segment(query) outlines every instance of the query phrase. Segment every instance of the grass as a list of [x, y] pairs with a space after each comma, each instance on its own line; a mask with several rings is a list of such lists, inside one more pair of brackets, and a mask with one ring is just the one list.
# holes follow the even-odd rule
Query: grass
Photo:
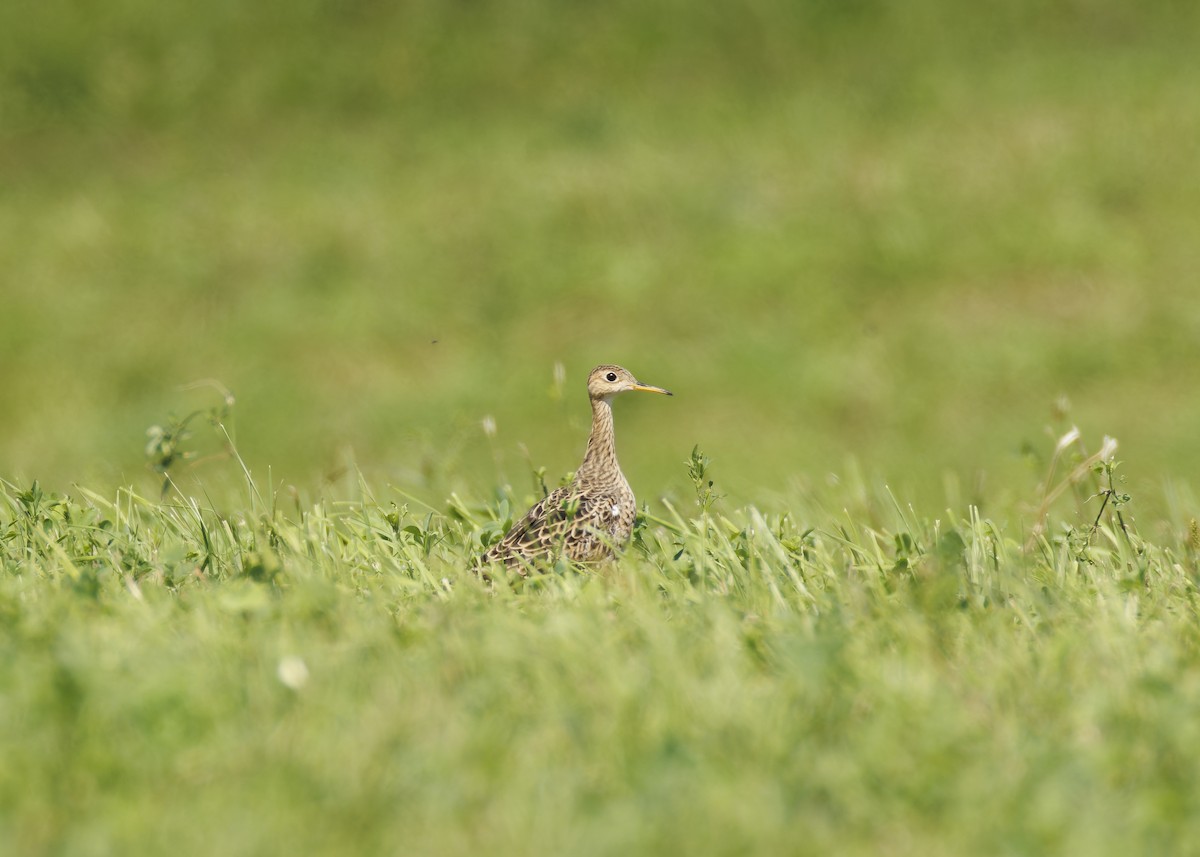
[[[352, 458], [373, 481], [403, 483], [432, 503], [453, 491], [482, 493], [524, 471], [520, 442], [554, 473], [572, 467], [587, 427], [579, 380], [598, 362], [617, 362], [678, 393], [670, 407], [624, 407], [622, 457], [653, 486], [680, 479], [674, 462], [697, 442], [723, 463], [726, 490], [747, 503], [840, 472], [847, 452], [927, 505], [939, 503], [944, 472], [993, 487], [979, 499], [1017, 496], [1029, 480], [1019, 449], [1037, 443], [1057, 397], [1066, 394], [1084, 431], [1121, 437], [1147, 498], [1165, 475], [1200, 468], [1188, 367], [1195, 339], [1196, 199], [1200, 104], [1187, 33], [1197, 29], [1188, 3], [1006, 2], [983, 13], [948, 2], [764, 3], [703, 13], [675, 2], [623, 3], [602, 13], [562, 4], [219, 3], [181, 22], [166, 5], [126, 0], [82, 16], [66, 1], [0, 10], [0, 156], [13, 167], [0, 185], [0, 265], [6, 277], [0, 358], [6, 366], [0, 416], [7, 475], [65, 490], [75, 481], [153, 489], [142, 481], [139, 436], [166, 414], [209, 405], [180, 386], [216, 377], [241, 400], [239, 445], [250, 462], [316, 492]], [[556, 362], [566, 366], [566, 392], [548, 397]], [[478, 426], [490, 414], [499, 428], [494, 449]]]
[[[505, 853], [1187, 854], [1196, 838], [1197, 573], [1200, 409], [1194, 396], [1200, 116], [1197, 4], [1114, 0], [755, 2], [704, 9], [675, 0], [606, 3], [269, 0], [196, 4], [14, 0], [0, 7], [0, 853], [22, 854]], [[619, 362], [677, 397], [618, 405], [622, 464], [646, 508], [632, 549], [615, 567], [484, 588], [465, 563], [577, 460], [588, 427], [580, 379], [598, 362]], [[1120, 469], [1102, 443], [1120, 438]]]
[[467, 560], [502, 527], [510, 506], [451, 501], [430, 511], [390, 489], [345, 502], [274, 497], [251, 487], [242, 504], [218, 509], [176, 494], [160, 503], [121, 489], [108, 497], [80, 487], [70, 497], [5, 483], [0, 494], [0, 759], [0, 842], [7, 853], [501, 853], [1184, 854], [1196, 835], [1197, 733], [1191, 713], [1200, 701], [1197, 504], [1185, 494], [1172, 499], [1178, 517], [1143, 539], [1109, 460], [1081, 455], [1077, 441], [1064, 449], [1041, 493], [1054, 501], [1008, 520], [984, 519], [974, 507], [924, 517], [883, 488], [849, 483], [769, 509], [730, 506], [716, 494], [702, 453], [688, 463], [697, 497], [644, 517], [623, 560], [593, 573], [567, 571], [486, 586], [466, 569]]

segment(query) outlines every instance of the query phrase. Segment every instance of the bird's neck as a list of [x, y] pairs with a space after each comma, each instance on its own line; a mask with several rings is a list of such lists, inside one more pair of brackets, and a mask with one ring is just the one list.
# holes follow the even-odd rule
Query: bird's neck
[[577, 473], [577, 479], [590, 477], [612, 471], [620, 472], [617, 460], [613, 419], [610, 400], [603, 398], [595, 398], [591, 400], [592, 412], [592, 427], [584, 459]]

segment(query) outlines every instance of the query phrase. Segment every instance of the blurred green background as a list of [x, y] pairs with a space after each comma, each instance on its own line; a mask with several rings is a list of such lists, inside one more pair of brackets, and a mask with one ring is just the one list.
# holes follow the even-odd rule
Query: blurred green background
[[[582, 378], [595, 362], [619, 362], [677, 397], [619, 402], [618, 427], [624, 469], [644, 499], [684, 481], [682, 461], [697, 442], [713, 457], [722, 489], [746, 498], [824, 480], [852, 459], [916, 496], [939, 497], [944, 474], [1020, 492], [1036, 477], [1022, 445], [1048, 449], [1045, 431], [1060, 395], [1092, 445], [1114, 434], [1134, 479], [1190, 478], [1200, 462], [1200, 399], [1195, 393], [1200, 314], [1200, 63], [1195, 62], [1200, 3], [1093, 0], [967, 4], [950, 0], [814, 0], [705, 5], [676, 0], [445, 2], [11, 0], [0, 6], [0, 474], [62, 486], [153, 481], [142, 458], [147, 426], [217, 402], [214, 391], [179, 388], [212, 377], [234, 391], [237, 444], [254, 473], [325, 491], [352, 460], [371, 478], [436, 498], [451, 490], [486, 492], [505, 480], [528, 490], [524, 452], [553, 479], [578, 463], [588, 424]], [[499, 427], [493, 440], [480, 427], [489, 414]]]

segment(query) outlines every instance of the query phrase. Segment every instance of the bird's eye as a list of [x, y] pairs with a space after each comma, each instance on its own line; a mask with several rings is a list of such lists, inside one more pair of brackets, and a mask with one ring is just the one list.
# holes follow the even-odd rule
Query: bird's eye
[[607, 381], [612, 382], [617, 381], [617, 376], [615, 372], [610, 372], [605, 376]]

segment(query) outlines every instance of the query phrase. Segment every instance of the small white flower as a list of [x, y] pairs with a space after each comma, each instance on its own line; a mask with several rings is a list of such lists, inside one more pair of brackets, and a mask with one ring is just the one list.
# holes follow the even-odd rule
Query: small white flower
[[299, 690], [307, 683], [309, 676], [309, 671], [304, 661], [300, 657], [292, 655], [283, 657], [280, 661], [277, 668], [277, 676], [281, 683], [293, 690]]
[[1109, 436], [1104, 436], [1099, 454], [1101, 460], [1107, 460], [1113, 457], [1118, 447], [1118, 443], [1116, 439]]
[[1077, 426], [1073, 428], [1065, 434], [1058, 440], [1055, 450], [1056, 454], [1060, 453], [1073, 443], [1079, 439], [1080, 435], [1080, 431]]
[[482, 421], [482, 428], [485, 435], [490, 438], [496, 436], [496, 424], [494, 418], [490, 415], [486, 415]]

